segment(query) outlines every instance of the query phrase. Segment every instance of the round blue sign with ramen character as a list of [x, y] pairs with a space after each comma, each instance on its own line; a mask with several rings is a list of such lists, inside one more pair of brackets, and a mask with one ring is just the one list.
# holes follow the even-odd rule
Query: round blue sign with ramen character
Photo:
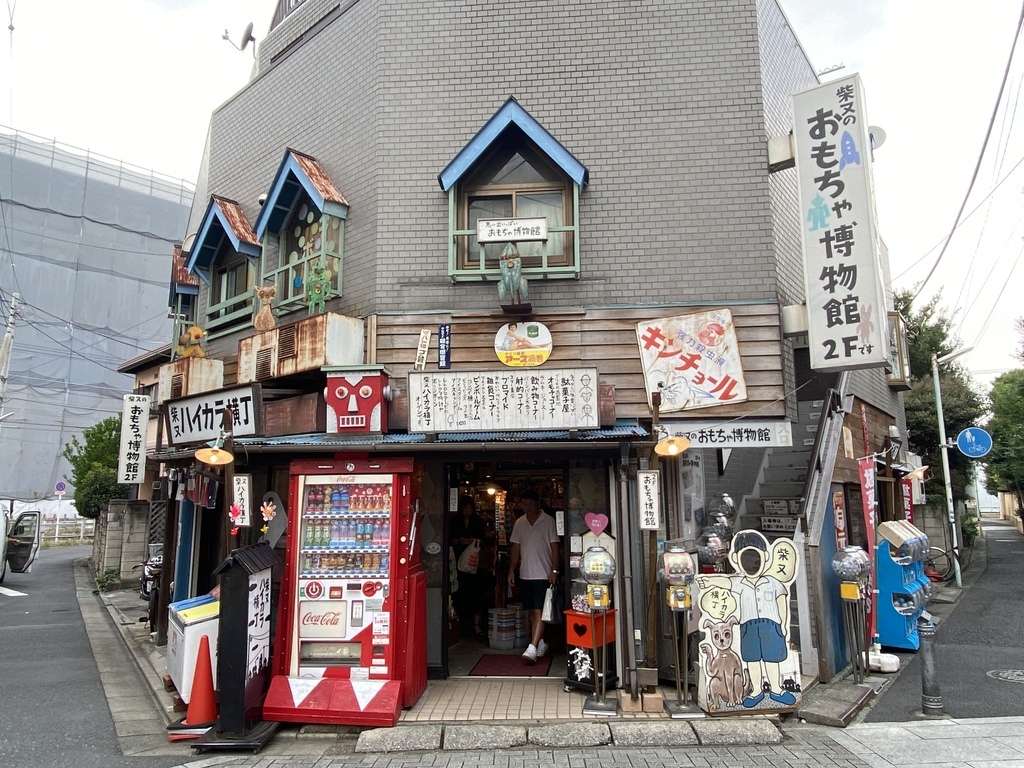
[[968, 427], [959, 433], [956, 443], [959, 450], [966, 456], [972, 458], [979, 458], [990, 452], [993, 446], [993, 442], [991, 437], [984, 429], [976, 427]]

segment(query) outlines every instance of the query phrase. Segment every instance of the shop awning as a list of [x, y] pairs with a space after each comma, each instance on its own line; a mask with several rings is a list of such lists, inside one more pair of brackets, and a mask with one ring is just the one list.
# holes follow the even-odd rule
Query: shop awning
[[[347, 435], [317, 433], [271, 437], [252, 437], [238, 438], [233, 441], [236, 455], [250, 453], [317, 453], [348, 450], [367, 451], [371, 453], [398, 453], [412, 451], [504, 450], [509, 444], [520, 444], [534, 449], [551, 450], [581, 449], [592, 450], [612, 447], [610, 443], [649, 438], [649, 431], [636, 423], [619, 421], [614, 427], [600, 429], [440, 433], [433, 435], [422, 433]], [[191, 458], [195, 449], [191, 448], [170, 448], [148, 457], [157, 461], [171, 461]]]

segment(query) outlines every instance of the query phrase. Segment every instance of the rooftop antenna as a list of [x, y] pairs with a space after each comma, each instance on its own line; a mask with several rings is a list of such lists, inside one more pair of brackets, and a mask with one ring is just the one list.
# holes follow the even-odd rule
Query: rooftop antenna
[[[236, 45], [231, 39], [227, 29], [223, 32], [222, 39], [227, 41], [239, 51], [243, 51], [250, 42], [255, 43], [256, 40], [252, 33], [253, 31], [253, 24], [251, 21], [245, 28], [242, 35], [240, 45]], [[253, 49], [253, 56], [255, 60], [256, 53], [254, 44]]]
[[817, 73], [819, 77], [841, 70], [845, 68], [845, 63], [839, 63], [839, 64], [828, 67], [822, 70]]

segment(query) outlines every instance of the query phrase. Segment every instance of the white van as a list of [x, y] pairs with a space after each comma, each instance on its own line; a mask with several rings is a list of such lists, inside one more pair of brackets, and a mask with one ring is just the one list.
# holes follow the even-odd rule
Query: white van
[[9, 566], [13, 573], [28, 573], [40, 547], [42, 529], [41, 522], [41, 511], [26, 511], [21, 513], [12, 521], [5, 521], [6, 534], [0, 541], [0, 585], [4, 580]]

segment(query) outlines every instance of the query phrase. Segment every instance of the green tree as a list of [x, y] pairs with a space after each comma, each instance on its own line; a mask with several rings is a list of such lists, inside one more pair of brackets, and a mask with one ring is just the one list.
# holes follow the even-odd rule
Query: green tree
[[[912, 306], [913, 292], [908, 290], [895, 293], [895, 305], [906, 320], [911, 373], [911, 389], [903, 395], [910, 446], [933, 470], [925, 484], [928, 497], [939, 501], [945, 498], [944, 479], [942, 474], [937, 412], [932, 375], [932, 356], [949, 354], [960, 346], [959, 340], [952, 334], [952, 320], [938, 305], [938, 298], [933, 298], [915, 312]], [[947, 440], [952, 440], [966, 427], [978, 424], [986, 410], [984, 397], [975, 388], [972, 378], [960, 364], [956, 361], [940, 366], [939, 375]], [[966, 487], [974, 483], [976, 462], [954, 450], [949, 452], [950, 479], [954, 500], [964, 500]]]
[[127, 487], [117, 483], [117, 463], [120, 439], [121, 417], [117, 415], [108, 418], [83, 431], [83, 442], [74, 437], [64, 448], [62, 455], [72, 466], [72, 475], [68, 479], [74, 488], [76, 508], [81, 516], [88, 518], [97, 518], [112, 498], [127, 498]]
[[990, 394], [992, 416], [986, 426], [993, 439], [993, 448], [986, 458], [987, 490], [992, 493], [999, 491], [1014, 493], [1018, 509], [1024, 509], [1024, 437], [1024, 370], [1016, 369], [999, 376], [994, 382]]

